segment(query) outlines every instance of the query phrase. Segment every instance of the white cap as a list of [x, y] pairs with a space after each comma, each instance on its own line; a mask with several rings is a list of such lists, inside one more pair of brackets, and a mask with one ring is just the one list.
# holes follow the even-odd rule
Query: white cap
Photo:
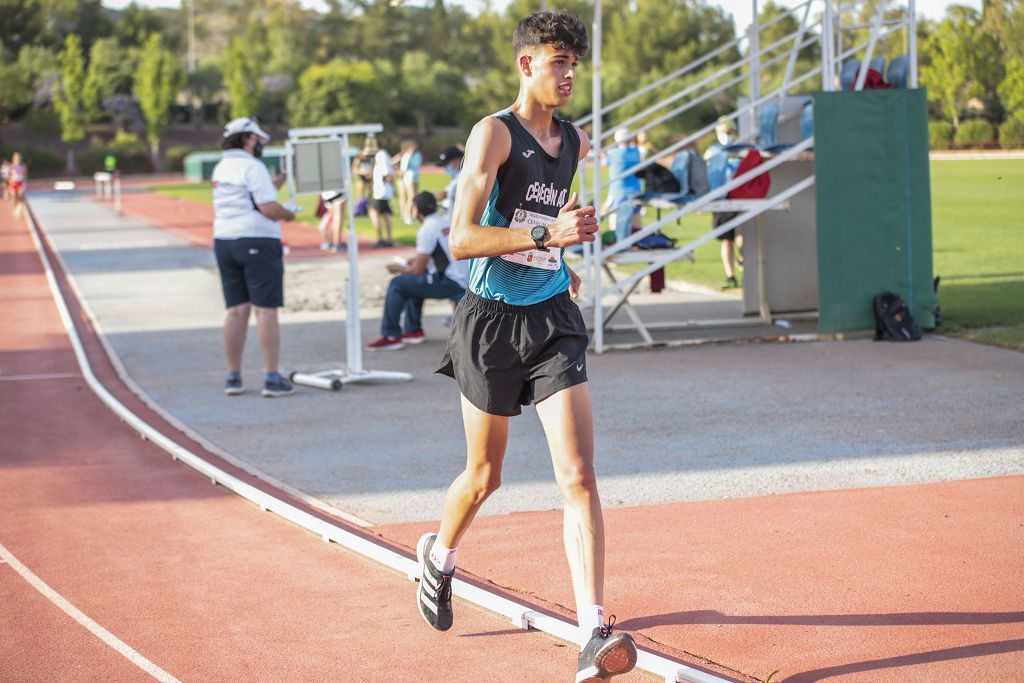
[[625, 128], [621, 128], [615, 132], [614, 137], [615, 142], [623, 142], [629, 140], [631, 137], [629, 130]]
[[261, 129], [255, 118], [241, 117], [232, 120], [226, 124], [224, 131], [223, 137], [226, 138], [239, 133], [254, 133], [265, 141], [269, 141], [271, 136]]

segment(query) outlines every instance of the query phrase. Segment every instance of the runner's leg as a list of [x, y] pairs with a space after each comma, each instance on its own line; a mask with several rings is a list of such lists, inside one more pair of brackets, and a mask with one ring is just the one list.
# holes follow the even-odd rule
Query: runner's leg
[[437, 540], [440, 545], [452, 549], [457, 547], [483, 502], [500, 486], [502, 464], [507, 444], [509, 418], [487, 413], [479, 409], [462, 395], [461, 399], [464, 425], [467, 442], [467, 462], [465, 470], [452, 483], [446, 495], [441, 525]]
[[605, 542], [602, 510], [597, 488], [593, 464], [594, 446], [592, 409], [588, 383], [584, 382], [561, 391], [537, 403], [537, 411], [543, 426], [551, 454], [556, 480], [564, 501], [564, 517], [563, 538], [579, 616], [594, 605], [603, 605], [604, 560]]

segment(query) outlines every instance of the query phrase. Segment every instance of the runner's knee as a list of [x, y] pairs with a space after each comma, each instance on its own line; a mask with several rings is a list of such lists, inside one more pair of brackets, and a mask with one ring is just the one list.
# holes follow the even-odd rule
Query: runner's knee
[[597, 493], [596, 475], [592, 466], [579, 466], [565, 469], [558, 473], [557, 480], [560, 491], [564, 499], [571, 500], [591, 497]]
[[481, 467], [467, 470], [468, 480], [470, 492], [473, 497], [475, 503], [479, 504], [485, 500], [501, 486], [501, 473], [499, 469], [490, 467]]

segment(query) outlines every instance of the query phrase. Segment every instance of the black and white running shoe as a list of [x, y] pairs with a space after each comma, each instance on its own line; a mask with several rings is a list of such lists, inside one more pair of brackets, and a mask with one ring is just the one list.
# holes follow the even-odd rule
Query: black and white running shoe
[[420, 568], [420, 579], [417, 591], [417, 601], [420, 613], [428, 624], [437, 630], [444, 631], [450, 629], [453, 623], [452, 596], [451, 583], [454, 573], [446, 574], [438, 570], [430, 559], [429, 554], [437, 536], [435, 533], [427, 533], [420, 538], [417, 545], [417, 556]]
[[611, 633], [615, 619], [613, 615], [606, 626], [594, 629], [591, 638], [581, 651], [578, 660], [578, 671], [575, 679], [576, 683], [600, 683], [627, 672], [633, 669], [637, 660], [637, 651], [633, 638], [627, 633]]

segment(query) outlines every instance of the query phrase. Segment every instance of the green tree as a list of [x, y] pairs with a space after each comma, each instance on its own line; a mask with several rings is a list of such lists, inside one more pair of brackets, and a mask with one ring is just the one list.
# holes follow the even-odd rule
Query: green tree
[[74, 145], [85, 136], [89, 107], [86, 101], [84, 90], [81, 86], [85, 78], [85, 61], [80, 40], [76, 34], [66, 36], [64, 48], [58, 57], [60, 68], [60, 83], [54, 94], [54, 103], [60, 120], [62, 140], [65, 144], [67, 152], [67, 171], [72, 174], [75, 170]]
[[159, 152], [161, 138], [168, 122], [170, 114], [170, 107], [183, 83], [183, 72], [177, 58], [169, 51], [163, 47], [162, 40], [158, 34], [153, 34], [147, 41], [143, 51], [135, 81], [135, 91], [146, 125], [146, 134], [154, 167], [161, 168]]
[[426, 135], [432, 133], [432, 126], [439, 122], [451, 124], [457, 123], [457, 117], [462, 108], [461, 101], [466, 90], [465, 80], [461, 72], [444, 62], [435, 60], [426, 52], [417, 50], [406, 53], [399, 71], [402, 79], [399, 100], [402, 110], [414, 116], [420, 135]]
[[922, 67], [920, 75], [922, 84], [927, 86], [930, 95], [937, 100], [946, 116], [953, 121], [954, 126], [959, 126], [960, 116], [970, 92], [970, 71], [972, 59], [973, 40], [978, 20], [977, 13], [965, 7], [950, 7], [950, 16], [943, 20], [922, 47], [929, 57], [929, 63]]
[[90, 114], [93, 118], [101, 112], [104, 101], [118, 94], [131, 94], [133, 77], [136, 67], [134, 54], [120, 46], [115, 38], [102, 38], [94, 42], [90, 52], [89, 64], [84, 85], [86, 101], [89, 107]]
[[27, 76], [15, 63], [6, 64], [0, 63], [0, 121], [6, 121], [11, 115], [27, 106], [32, 100], [32, 93]]
[[[719, 8], [700, 0], [665, 0], [661, 2], [637, 3], [635, 11], [625, 5], [608, 17], [605, 54], [610, 56], [604, 63], [605, 79], [604, 102], [611, 102], [675, 71], [734, 38], [733, 20]], [[710, 99], [652, 128], [651, 135], [655, 144], [659, 145], [713, 121], [721, 109], [731, 108], [737, 90], [735, 86], [715, 99]], [[674, 79], [646, 96], [625, 105], [612, 115], [612, 122], [618, 122], [693, 83], [710, 75], [736, 59], [739, 53], [730, 49], [684, 77]], [[734, 72], [718, 77], [689, 98], [725, 84], [738, 73]], [[659, 110], [658, 114], [667, 113], [682, 103], [678, 102]], [[589, 111], [589, 103], [577, 102], [576, 106], [582, 106]]]
[[227, 51], [223, 70], [224, 82], [229, 94], [232, 118], [257, 115], [263, 90], [257, 61], [252, 58], [251, 52], [247, 47], [247, 40], [236, 39], [231, 42]]
[[1007, 63], [1005, 77], [998, 89], [998, 93], [1006, 110], [1017, 117], [1024, 119], [1024, 58], [1011, 58]]
[[140, 7], [133, 1], [121, 13], [113, 29], [113, 35], [123, 47], [143, 47], [151, 34], [162, 32], [163, 25], [157, 14], [152, 10]]
[[39, 0], [0, 0], [0, 44], [12, 53], [17, 54], [23, 46], [35, 44], [39, 40], [43, 33], [45, 25], [45, 15], [44, 10]]
[[[799, 30], [800, 23], [796, 15], [790, 14], [788, 8], [769, 0], [759, 14], [759, 22], [763, 25], [782, 17], [760, 32], [760, 48], [765, 51], [761, 56], [762, 63], [776, 58], [778, 61], [762, 69], [760, 83], [761, 93], [765, 94], [780, 88], [784, 80], [795, 38], [790, 38], [772, 50], [765, 50], [775, 43], [781, 41]], [[819, 51], [816, 44], [805, 47], [798, 51], [796, 62], [791, 76], [795, 78], [805, 74], [817, 64]], [[795, 92], [810, 92], [820, 88], [821, 78], [817, 77], [803, 81], [796, 87]], [[802, 40], [806, 41], [813, 34], [809, 29], [804, 34]]]
[[289, 102], [289, 122], [295, 126], [320, 126], [382, 122], [387, 125], [386, 105], [388, 92], [377, 67], [371, 62], [336, 59], [323, 65], [312, 65], [300, 76], [298, 89]]

